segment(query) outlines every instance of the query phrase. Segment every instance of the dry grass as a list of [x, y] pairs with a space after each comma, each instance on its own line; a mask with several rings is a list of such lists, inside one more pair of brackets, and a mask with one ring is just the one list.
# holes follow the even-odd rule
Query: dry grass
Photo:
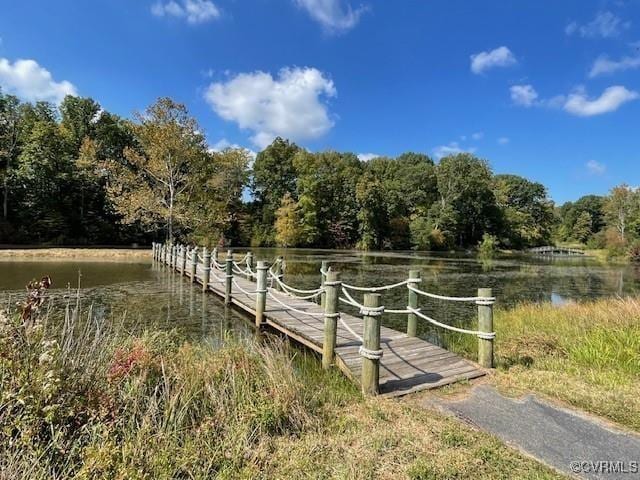
[[635, 298], [601, 300], [560, 306], [527, 304], [510, 310], [497, 312], [495, 322], [497, 334], [496, 349], [498, 368], [494, 379], [500, 389], [515, 393], [534, 391], [609, 419], [622, 425], [640, 431], [640, 300]]
[[115, 261], [119, 262], [147, 260], [151, 259], [151, 249], [89, 248], [34, 248], [32, 249], [0, 249], [0, 261], [4, 260], [55, 261], [65, 260], [86, 261]]

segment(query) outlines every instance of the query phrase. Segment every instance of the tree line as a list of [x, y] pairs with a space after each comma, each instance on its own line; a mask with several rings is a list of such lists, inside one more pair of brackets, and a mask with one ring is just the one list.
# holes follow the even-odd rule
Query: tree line
[[352, 153], [332, 151], [311, 152], [285, 139], [277, 138], [253, 159], [247, 150], [230, 148], [218, 153], [209, 148], [198, 124], [183, 105], [163, 97], [130, 120], [106, 111], [92, 99], [67, 96], [58, 107], [46, 102], [28, 103], [0, 92], [0, 174], [2, 178], [3, 205], [0, 232], [0, 243], [97, 244], [145, 243], [152, 240], [173, 239], [213, 244], [268, 246], [380, 249], [447, 249], [475, 247], [479, 245], [518, 249], [551, 243], [555, 240], [583, 242], [592, 245], [625, 248], [640, 234], [639, 193], [625, 186], [616, 187], [609, 197], [590, 196], [555, 208], [542, 184], [514, 175], [495, 175], [486, 161], [468, 153], [446, 156], [437, 163], [423, 153], [406, 152], [395, 158], [381, 157], [364, 162]]

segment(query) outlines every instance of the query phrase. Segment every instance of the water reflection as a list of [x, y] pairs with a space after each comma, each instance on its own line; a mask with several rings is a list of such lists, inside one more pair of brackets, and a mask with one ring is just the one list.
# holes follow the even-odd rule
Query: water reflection
[[[302, 288], [314, 288], [320, 283], [320, 263], [327, 259], [333, 268], [340, 271], [342, 280], [351, 284], [371, 286], [392, 283], [405, 279], [410, 268], [421, 270], [422, 289], [445, 295], [474, 295], [479, 287], [492, 287], [501, 306], [510, 306], [523, 301], [562, 303], [593, 298], [636, 294], [640, 289], [640, 271], [639, 267], [603, 265], [586, 258], [537, 258], [521, 256], [502, 256], [482, 261], [467, 255], [436, 254], [420, 252], [370, 252], [293, 249], [256, 249], [256, 260], [272, 260], [279, 255], [284, 255], [287, 267], [285, 281]], [[132, 328], [178, 328], [186, 334], [204, 337], [215, 345], [224, 341], [226, 330], [242, 338], [252, 336], [253, 328], [244, 315], [228, 308], [213, 295], [203, 294], [200, 287], [172, 272], [165, 265], [146, 263], [54, 262], [0, 262], [0, 301], [6, 302], [11, 296], [15, 299], [24, 294], [23, 286], [31, 279], [50, 274], [54, 281], [53, 295], [58, 297], [55, 308], [60, 309], [65, 300], [61, 297], [69, 292], [64, 288], [67, 284], [76, 285], [79, 269], [82, 273], [81, 290], [83, 305], [94, 305], [94, 313], [102, 318], [122, 319]], [[476, 305], [454, 304], [422, 298], [421, 305], [426, 313], [440, 321], [466, 327], [476, 324]], [[383, 294], [383, 303], [390, 308], [405, 308], [407, 301], [407, 290], [402, 288]], [[419, 322], [419, 336], [443, 344], [456, 339], [445, 335], [424, 322]], [[399, 330], [406, 329], [406, 315], [384, 315], [384, 323]]]

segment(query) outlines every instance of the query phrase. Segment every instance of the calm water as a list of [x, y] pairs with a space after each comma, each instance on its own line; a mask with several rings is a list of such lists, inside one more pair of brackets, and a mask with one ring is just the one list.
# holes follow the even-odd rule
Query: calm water
[[[408, 252], [367, 253], [352, 251], [256, 249], [257, 259], [271, 259], [280, 254], [284, 255], [286, 263], [285, 282], [304, 288], [318, 286], [321, 260], [328, 260], [347, 283], [370, 286], [396, 282], [406, 278], [409, 269], [421, 269], [423, 281], [421, 288], [433, 292], [448, 295], [471, 296], [480, 287], [492, 287], [500, 305], [507, 306], [523, 301], [563, 303], [568, 301], [640, 293], [640, 268], [632, 266], [604, 266], [585, 258], [556, 259], [552, 260], [528, 257], [503, 257], [484, 263], [470, 256]], [[51, 292], [58, 306], [64, 304], [70, 288], [76, 288], [80, 277], [81, 300], [85, 306], [92, 305], [94, 315], [125, 322], [138, 327], [161, 328], [178, 328], [187, 335], [204, 336], [215, 343], [223, 340], [225, 330], [240, 336], [251, 336], [250, 323], [242, 315], [224, 307], [223, 303], [212, 295], [202, 295], [199, 289], [162, 266], [146, 263], [21, 261], [0, 261], [0, 302], [15, 302], [24, 295], [24, 285], [31, 279], [50, 274], [55, 285]], [[445, 322], [460, 325], [473, 325], [475, 306], [445, 303], [426, 299], [420, 304], [432, 317]], [[406, 304], [406, 289], [401, 288], [383, 295], [383, 303], [389, 307], [403, 308]], [[445, 344], [448, 338], [426, 325], [420, 325], [420, 336]], [[405, 328], [405, 317], [401, 315], [385, 315], [383, 323], [401, 330]]]

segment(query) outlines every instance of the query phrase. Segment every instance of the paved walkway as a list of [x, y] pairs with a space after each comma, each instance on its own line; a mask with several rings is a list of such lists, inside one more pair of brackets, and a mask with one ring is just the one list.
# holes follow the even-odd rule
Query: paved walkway
[[461, 400], [429, 399], [426, 404], [444, 409], [469, 423], [493, 434], [510, 444], [560, 471], [580, 478], [599, 479], [640, 479], [640, 436], [619, 431], [594, 418], [551, 405], [530, 394], [519, 400], [501, 396], [492, 386], [480, 385], [473, 388], [471, 394]]

